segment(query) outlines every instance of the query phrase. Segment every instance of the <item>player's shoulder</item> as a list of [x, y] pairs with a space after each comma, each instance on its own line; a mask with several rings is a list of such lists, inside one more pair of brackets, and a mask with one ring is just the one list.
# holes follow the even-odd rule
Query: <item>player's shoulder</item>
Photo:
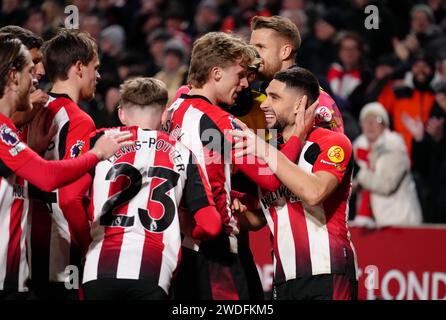
[[56, 94], [50, 93], [49, 101], [47, 107], [50, 112], [55, 115], [63, 108], [65, 111], [70, 121], [85, 121], [94, 124], [94, 122], [90, 116], [75, 102], [66, 94]]
[[313, 129], [308, 138], [308, 140], [312, 142], [329, 143], [337, 143], [352, 147], [351, 146], [351, 142], [348, 137], [344, 134], [340, 132], [333, 131], [325, 128], [319, 127], [315, 127], [317, 128]]

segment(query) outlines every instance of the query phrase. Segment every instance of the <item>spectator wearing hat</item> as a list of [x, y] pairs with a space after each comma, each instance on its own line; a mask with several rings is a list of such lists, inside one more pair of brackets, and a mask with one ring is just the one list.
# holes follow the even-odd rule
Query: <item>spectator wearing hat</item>
[[407, 125], [412, 121], [420, 121], [423, 125], [427, 123], [434, 101], [434, 95], [432, 91], [431, 84], [434, 76], [435, 64], [431, 57], [422, 52], [418, 52], [415, 56], [412, 63], [410, 72], [406, 73], [405, 78], [403, 79], [394, 80], [392, 90], [385, 90], [378, 96], [378, 101], [383, 104], [386, 109], [389, 113], [393, 121], [393, 126], [394, 130], [403, 136], [407, 148], [410, 156], [412, 148], [412, 134]]
[[414, 138], [413, 143], [413, 150], [412, 154], [413, 168], [416, 177], [423, 209], [424, 221], [431, 223], [446, 223], [446, 139], [445, 135], [446, 131], [446, 80], [434, 86], [435, 102], [425, 127], [420, 121], [411, 123], [410, 128]]
[[422, 222], [422, 215], [414, 181], [410, 169], [410, 161], [401, 135], [389, 129], [389, 117], [384, 107], [378, 101], [364, 105], [360, 113], [360, 122], [363, 133], [353, 142], [353, 149], [360, 169], [353, 183], [361, 188], [357, 213], [353, 224], [371, 227], [375, 226], [379, 227], [392, 226], [417, 225]]
[[166, 84], [168, 92], [168, 105], [172, 102], [177, 90], [184, 84], [186, 83], [186, 80], [188, 69], [185, 63], [186, 54], [181, 42], [176, 39], [172, 39], [166, 43], [163, 52], [163, 56], [162, 67], [161, 71], [157, 73], [154, 77], [162, 81]]
[[401, 41], [395, 38], [393, 41], [393, 45], [402, 60], [407, 60], [409, 56], [415, 54], [417, 51], [422, 50], [426, 52], [440, 52], [446, 43], [446, 38], [440, 27], [436, 25], [433, 11], [428, 5], [422, 4], [418, 4], [413, 7], [410, 12], [410, 22], [411, 30], [404, 40]]

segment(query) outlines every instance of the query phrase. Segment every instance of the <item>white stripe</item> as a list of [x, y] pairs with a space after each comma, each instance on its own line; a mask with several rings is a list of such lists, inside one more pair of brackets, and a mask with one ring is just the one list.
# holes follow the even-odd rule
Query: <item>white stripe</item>
[[[199, 164], [206, 179], [209, 183], [209, 180], [205, 164], [205, 159], [198, 125], [199, 121], [203, 114], [203, 112], [197, 109], [190, 105], [184, 115], [181, 125], [183, 135], [181, 136], [180, 141], [193, 152], [198, 164]], [[183, 240], [183, 246], [192, 250], [197, 251], [199, 250], [200, 241], [196, 240], [191, 237], [186, 235]]]
[[1, 197], [0, 208], [0, 230], [1, 234], [0, 249], [0, 290], [4, 290], [4, 282], [6, 274], [7, 260], [8, 247], [10, 238], [10, 233], [9, 229], [10, 223], [10, 218], [11, 202], [13, 198], [13, 190], [11, 182], [14, 178], [14, 176], [11, 176], [7, 179], [1, 177], [0, 193]]
[[[26, 284], [26, 282], [29, 278], [30, 274], [27, 253], [26, 247], [26, 243], [29, 232], [28, 228], [29, 222], [28, 207], [29, 209], [29, 201], [26, 197], [24, 200], [23, 207], [21, 214], [21, 226], [22, 232], [20, 240], [20, 254], [19, 277], [19, 291], [28, 291]], [[26, 191], [26, 184], [25, 186], [24, 186]]]
[[209, 180], [207, 173], [204, 153], [200, 135], [199, 124], [198, 126], [200, 120], [203, 115], [203, 112], [195, 108], [191, 105], [185, 113], [183, 119], [181, 126], [182, 128], [182, 133], [184, 133], [180, 139], [181, 142], [192, 151], [201, 167], [204, 174], [207, 180]]
[[[145, 208], [147, 207], [150, 184], [150, 179], [147, 174], [148, 164], [154, 164], [156, 151], [154, 147], [148, 152], [145, 150], [140, 150], [135, 153], [135, 158], [132, 165], [142, 174], [142, 187], [138, 194], [129, 202], [128, 207], [127, 216], [134, 216], [134, 225], [125, 229], [122, 242], [118, 263], [117, 274], [117, 278], [126, 279], [139, 279], [142, 258], [144, 249], [145, 237], [145, 230], [140, 221], [138, 215], [138, 208]], [[138, 141], [148, 141], [152, 138], [156, 138], [156, 131], [148, 131], [138, 130]]]
[[106, 174], [113, 164], [107, 161], [102, 161], [95, 167], [95, 177], [93, 181], [93, 196], [94, 214], [93, 221], [90, 233], [92, 238], [92, 243], [90, 244], [87, 252], [83, 278], [83, 283], [97, 279], [99, 259], [104, 239], [105, 227], [101, 226], [100, 223], [101, 212], [103, 204], [107, 201], [110, 187], [110, 181], [105, 180]]
[[329, 237], [324, 209], [320, 206], [310, 207], [303, 203], [308, 236], [311, 262], [313, 275], [331, 273], [330, 247], [329, 242]]
[[[65, 268], [70, 264], [70, 253], [71, 237], [69, 229], [68, 222], [65, 218], [62, 211], [59, 206], [59, 200], [55, 204], [51, 204], [53, 213], [51, 213], [51, 226], [49, 268], [49, 281], [62, 282], [65, 280]], [[64, 125], [69, 121], [69, 117], [64, 107], [61, 107], [53, 119], [52, 124], [57, 124], [58, 130], [54, 142], [56, 147], [55, 147], [49, 151], [47, 150], [44, 158], [48, 160], [57, 160], [61, 159], [58, 148], [60, 136], [60, 132]], [[57, 198], [59, 199], [59, 189], [56, 189]]]
[[51, 204], [52, 206], [53, 214], [52, 212], [50, 251], [49, 266], [49, 281], [60, 282], [64, 282], [66, 277], [65, 269], [70, 263], [70, 248], [71, 238], [68, 223], [59, 207], [57, 204]]
[[275, 236], [277, 242], [278, 250], [278, 254], [280, 258], [285, 276], [287, 280], [296, 278], [296, 261], [294, 240], [290, 221], [289, 217], [289, 213], [287, 204], [286, 203], [282, 206], [277, 206], [275, 207], [277, 214], [277, 233]]

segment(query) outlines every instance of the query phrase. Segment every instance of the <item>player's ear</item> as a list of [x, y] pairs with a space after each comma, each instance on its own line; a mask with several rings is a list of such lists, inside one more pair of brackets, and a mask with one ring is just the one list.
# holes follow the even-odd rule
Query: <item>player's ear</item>
[[212, 68], [210, 74], [211, 78], [212, 78], [216, 81], [220, 81], [222, 77], [221, 68], [217, 66], [216, 66]]
[[11, 84], [17, 86], [19, 83], [19, 74], [18, 70], [14, 67], [10, 69], [9, 76], [9, 80]]
[[120, 121], [123, 125], [127, 125], [126, 122], [126, 117], [125, 112], [121, 106], [118, 110], [118, 117]]
[[82, 77], [82, 74], [84, 66], [80, 60], [77, 60], [74, 65], [74, 70], [77, 76]]
[[280, 50], [282, 60], [288, 60], [292, 54], [293, 53], [293, 49], [291, 45], [292, 44], [287, 43], [282, 46], [281, 51]]

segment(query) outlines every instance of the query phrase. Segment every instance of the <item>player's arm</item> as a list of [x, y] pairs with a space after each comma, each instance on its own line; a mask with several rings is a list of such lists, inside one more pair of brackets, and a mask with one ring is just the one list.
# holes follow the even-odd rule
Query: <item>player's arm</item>
[[257, 231], [264, 227], [267, 223], [266, 219], [261, 210], [259, 209], [253, 209], [249, 210], [246, 205], [243, 204], [238, 198], [234, 198], [232, 202], [231, 209], [232, 213], [238, 216], [238, 220], [242, 229], [253, 231]]
[[187, 178], [183, 196], [187, 207], [192, 214], [193, 214], [196, 225], [192, 231], [192, 237], [201, 240], [208, 240], [216, 237], [221, 233], [222, 227], [221, 217], [216, 208], [214, 203], [210, 185], [204, 175], [200, 166], [191, 152], [189, 162], [187, 168]]
[[101, 160], [107, 159], [122, 147], [132, 145], [133, 141], [127, 140], [133, 136], [127, 132], [109, 135], [100, 139], [92, 150], [78, 158], [59, 161], [50, 161], [43, 159], [22, 142], [18, 143], [24, 148], [15, 156], [12, 156], [8, 149], [4, 147], [4, 144], [0, 144], [0, 158], [7, 169], [28, 181], [43, 191], [48, 192], [67, 184], [79, 178], [90, 170]]
[[[308, 172], [299, 167], [288, 159], [279, 151], [265, 142], [260, 138], [250, 132], [246, 131], [235, 131], [231, 134], [246, 139], [239, 142], [241, 144], [246, 143], [246, 148], [239, 152], [238, 156], [249, 153], [253, 153], [264, 159], [282, 182], [286, 186], [297, 196], [310, 206], [319, 205], [336, 189], [341, 182], [344, 174], [350, 161], [352, 151], [351, 144], [346, 136], [342, 134], [335, 134], [325, 139], [320, 153], [313, 166], [313, 172]], [[332, 157], [330, 153], [339, 151], [343, 155], [336, 158]], [[256, 145], [264, 144], [262, 148], [257, 148]], [[341, 148], [333, 151], [333, 148]]]

